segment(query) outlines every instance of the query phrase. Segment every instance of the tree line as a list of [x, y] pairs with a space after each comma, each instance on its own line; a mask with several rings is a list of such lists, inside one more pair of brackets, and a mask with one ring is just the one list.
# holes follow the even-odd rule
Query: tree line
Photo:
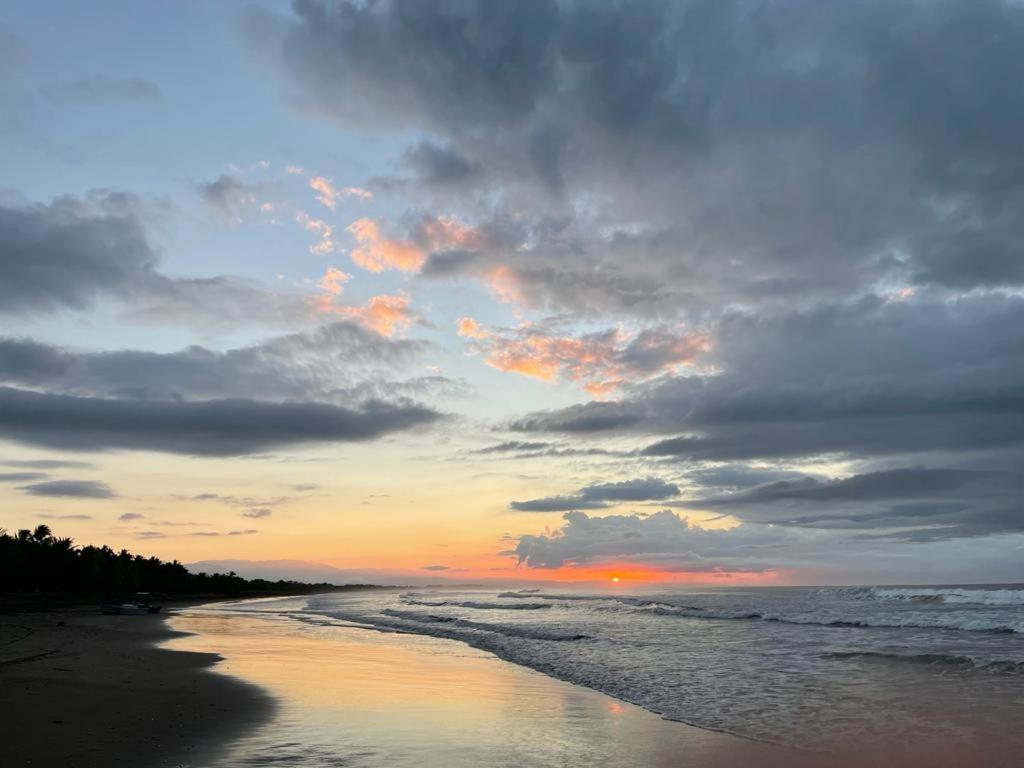
[[75, 546], [71, 538], [55, 536], [48, 525], [39, 525], [33, 530], [23, 528], [12, 535], [0, 528], [0, 594], [49, 593], [96, 597], [104, 599], [126, 597], [141, 592], [169, 595], [238, 595], [254, 593], [305, 593], [338, 589], [333, 585], [257, 579], [247, 580], [234, 573], [192, 573], [178, 561], [165, 562], [155, 557], [145, 557], [123, 549], [116, 551], [108, 546]]

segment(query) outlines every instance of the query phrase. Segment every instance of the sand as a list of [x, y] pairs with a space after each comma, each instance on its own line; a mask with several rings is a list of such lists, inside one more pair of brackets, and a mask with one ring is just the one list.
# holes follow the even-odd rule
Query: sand
[[62, 612], [0, 614], [0, 763], [6, 768], [63, 766], [77, 768], [109, 766], [157, 767], [215, 765], [218, 750], [232, 737], [265, 720], [273, 711], [273, 703], [259, 688], [209, 670], [220, 658], [215, 654], [166, 650], [155, 646], [175, 636], [161, 616], [102, 616], [94, 608]]

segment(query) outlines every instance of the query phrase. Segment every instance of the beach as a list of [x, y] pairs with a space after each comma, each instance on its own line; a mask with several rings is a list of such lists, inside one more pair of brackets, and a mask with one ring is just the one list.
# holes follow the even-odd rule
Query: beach
[[121, 765], [159, 768], [183, 765], [214, 765], [226, 738], [268, 718], [274, 707], [270, 698], [253, 685], [209, 671], [221, 658], [215, 654], [162, 649], [157, 645], [175, 637], [164, 616], [103, 616], [96, 608], [0, 615], [0, 743], [4, 766], [71, 766], [85, 768]]
[[0, 737], [7, 766], [178, 766], [196, 768], [243, 766], [349, 766], [357, 768], [512, 766], [699, 768], [754, 765], [787, 767], [896, 765], [921, 766], [1015, 765], [1016, 754], [909, 742], [899, 746], [863, 742], [857, 750], [822, 751], [791, 748], [673, 721], [620, 699], [498, 658], [495, 654], [448, 638], [346, 625], [304, 610], [309, 598], [280, 598], [177, 608], [165, 616], [104, 616], [88, 611], [4, 615], [0, 625]]

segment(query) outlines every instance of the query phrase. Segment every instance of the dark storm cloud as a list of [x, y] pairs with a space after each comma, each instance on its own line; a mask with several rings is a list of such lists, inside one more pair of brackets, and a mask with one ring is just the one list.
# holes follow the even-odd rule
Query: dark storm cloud
[[1024, 130], [1024, 104], [1014, 86], [1024, 75], [1024, 9], [1016, 2], [954, 0], [845, 3], [695, 0], [636, 4], [592, 2], [495, 3], [481, 2], [324, 3], [304, 0], [285, 19], [254, 11], [246, 19], [249, 36], [282, 71], [290, 101], [343, 124], [406, 131], [411, 125], [435, 137], [435, 145], [479, 164], [518, 203], [534, 199], [526, 214], [538, 218], [555, 204], [573, 221], [558, 238], [540, 240], [509, 265], [529, 299], [541, 306], [647, 312], [659, 292], [700, 306], [734, 298], [841, 296], [886, 276], [958, 289], [1023, 283], [1024, 268], [1016, 254], [1024, 203], [1024, 169], [1015, 138]]
[[162, 451], [189, 455], [226, 456], [250, 454], [295, 445], [366, 440], [438, 421], [441, 413], [416, 404], [389, 404], [371, 401], [353, 409], [324, 403], [268, 402], [245, 399], [208, 400], [199, 402], [108, 399], [47, 394], [0, 387], [0, 435], [20, 443], [55, 449], [99, 451], [125, 449]]
[[[367, 399], [380, 394], [373, 391], [386, 371], [407, 365], [431, 347], [427, 342], [385, 338], [354, 323], [340, 320], [309, 331], [275, 337], [263, 343], [222, 352], [195, 345], [170, 354], [130, 350], [91, 352], [65, 349], [25, 339], [0, 338], [0, 383], [43, 387], [60, 393], [157, 399], [193, 399], [213, 397], [247, 397], [313, 399]], [[457, 383], [441, 377], [431, 386], [417, 379], [406, 382], [395, 382], [388, 388], [392, 396], [433, 394]]]
[[510, 508], [517, 511], [540, 512], [567, 511], [582, 509], [598, 509], [608, 507], [620, 502], [662, 500], [673, 498], [679, 495], [680, 489], [675, 485], [654, 477], [649, 477], [626, 481], [596, 484], [583, 487], [572, 496], [560, 496], [521, 501], [510, 502]]
[[35, 483], [19, 487], [19, 489], [30, 495], [56, 497], [103, 499], [115, 498], [117, 494], [105, 483], [96, 481], [78, 480], [55, 480]]
[[44, 97], [54, 104], [67, 105], [81, 104], [86, 105], [101, 105], [120, 102], [155, 103], [161, 100], [161, 91], [155, 83], [141, 78], [128, 78], [124, 79], [96, 76], [94, 77], [80, 78], [70, 82], [45, 86], [41, 90]]

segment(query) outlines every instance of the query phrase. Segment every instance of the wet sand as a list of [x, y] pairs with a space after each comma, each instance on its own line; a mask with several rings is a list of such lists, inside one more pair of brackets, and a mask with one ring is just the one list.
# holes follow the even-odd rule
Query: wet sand
[[26, 766], [83, 768], [115, 766], [152, 767], [217, 764], [220, 749], [230, 735], [241, 733], [270, 717], [274, 703], [259, 688], [209, 670], [221, 658], [215, 654], [173, 651], [156, 647], [175, 636], [161, 616], [104, 616], [91, 609], [63, 612], [0, 614], [0, 762], [5, 768]]

